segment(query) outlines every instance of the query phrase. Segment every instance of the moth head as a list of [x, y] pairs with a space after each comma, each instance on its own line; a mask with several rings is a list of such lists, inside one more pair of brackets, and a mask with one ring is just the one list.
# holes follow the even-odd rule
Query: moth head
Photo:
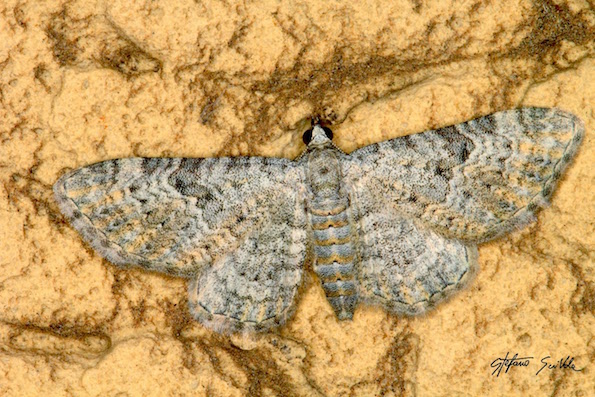
[[328, 128], [320, 125], [315, 125], [314, 127], [306, 131], [303, 135], [303, 140], [306, 145], [310, 146], [312, 145], [317, 146], [326, 144], [332, 141], [333, 135], [332, 131]]

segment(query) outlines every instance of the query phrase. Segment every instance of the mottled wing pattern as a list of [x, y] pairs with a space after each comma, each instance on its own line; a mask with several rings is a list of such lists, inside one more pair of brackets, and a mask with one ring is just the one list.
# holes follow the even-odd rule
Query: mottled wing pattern
[[528, 108], [501, 112], [453, 126], [395, 139], [364, 147], [347, 156], [343, 169], [345, 185], [350, 192], [358, 238], [360, 258], [358, 275], [362, 297], [369, 302], [379, 304], [397, 313], [418, 314], [430, 309], [434, 304], [466, 285], [478, 269], [476, 243], [494, 238], [530, 221], [538, 207], [549, 197], [563, 170], [572, 158], [582, 138], [583, 128], [581, 122], [572, 115], [555, 109]]
[[242, 327], [266, 328], [283, 322], [290, 312], [300, 283], [306, 252], [306, 224], [303, 171], [288, 160], [252, 157], [197, 159], [131, 158], [106, 161], [78, 169], [60, 178], [54, 186], [55, 195], [62, 211], [90, 245], [111, 262], [124, 267], [133, 266], [193, 279], [190, 288], [191, 307], [198, 319], [222, 331], [235, 330]]
[[572, 114], [557, 109], [535, 108], [523, 108], [500, 112], [456, 125], [373, 144], [353, 152], [344, 164], [343, 170], [345, 183], [352, 191], [358, 203], [365, 203], [373, 211], [390, 211], [417, 221], [447, 237], [475, 243], [492, 239], [530, 222], [539, 207], [545, 205], [563, 171], [574, 155], [585, 131], [582, 122]]
[[389, 210], [377, 212], [368, 207], [365, 202], [358, 202], [358, 210], [363, 214], [358, 221], [360, 264], [358, 274], [360, 285], [360, 297], [363, 301], [373, 305], [380, 305], [392, 312], [413, 315], [423, 313], [466, 285], [472, 280], [478, 269], [477, 260], [477, 249], [475, 245], [469, 245], [457, 240], [444, 238], [430, 229], [417, 226], [414, 222]]
[[[189, 302], [191, 311], [200, 322], [217, 331], [262, 331], [281, 325], [292, 315], [296, 305], [297, 291], [302, 275], [305, 255], [306, 224], [289, 229], [286, 225], [266, 222], [256, 234], [249, 235], [241, 241], [237, 249], [231, 251], [191, 281], [189, 287]], [[286, 214], [272, 213], [271, 217], [277, 220], [295, 218], [300, 219], [303, 215], [303, 208], [279, 206], [277, 210]], [[300, 212], [299, 214], [290, 214], [289, 211]]]
[[[381, 305], [396, 313], [420, 314], [468, 283], [477, 270], [477, 243], [493, 239], [529, 222], [538, 208], [546, 203], [563, 171], [576, 152], [583, 135], [583, 124], [574, 115], [555, 109], [527, 108], [496, 113], [457, 125], [373, 144], [345, 156], [330, 143], [329, 136], [319, 127], [301, 162], [255, 157], [195, 159], [132, 158], [107, 161], [82, 168], [63, 176], [53, 187], [62, 212], [89, 243], [105, 258], [122, 267], [134, 266], [192, 279], [189, 286], [190, 310], [199, 321], [217, 331], [264, 330], [282, 324], [293, 313], [307, 252], [318, 254], [317, 271], [328, 278], [325, 285], [341, 286], [329, 291]], [[306, 209], [323, 217], [315, 249], [308, 246], [309, 227]], [[356, 284], [352, 273], [344, 274], [339, 269], [355, 266]], [[348, 284], [358, 285], [357, 294], [341, 289]], [[321, 271], [327, 260], [334, 275]], [[335, 169], [325, 162], [337, 162]]]

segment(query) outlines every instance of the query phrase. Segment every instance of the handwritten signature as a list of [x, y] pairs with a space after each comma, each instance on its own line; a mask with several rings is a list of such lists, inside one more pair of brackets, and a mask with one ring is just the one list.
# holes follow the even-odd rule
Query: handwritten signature
[[[511, 367], [528, 367], [534, 358], [533, 356], [529, 357], [519, 357], [517, 352], [513, 356], [509, 358], [509, 353], [507, 352], [504, 358], [497, 358], [493, 360], [490, 366], [495, 369], [493, 370], [492, 375], [499, 377], [504, 367], [505, 369], [504, 374], [507, 374]], [[577, 369], [574, 363], [574, 357], [568, 356], [552, 363], [550, 355], [544, 357], [540, 359], [541, 366], [535, 375], [537, 375], [545, 369], [552, 370], [558, 369], [563, 370], [569, 369], [578, 372], [583, 370], [583, 368]]]

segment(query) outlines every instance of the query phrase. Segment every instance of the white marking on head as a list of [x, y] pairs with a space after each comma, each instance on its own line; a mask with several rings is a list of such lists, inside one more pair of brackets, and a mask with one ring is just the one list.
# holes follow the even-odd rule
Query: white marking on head
[[325, 144], [329, 142], [330, 142], [330, 140], [327, 136], [323, 128], [319, 125], [315, 125], [313, 128], [312, 133], [312, 138], [309, 144], [310, 145], [314, 145], [316, 146]]

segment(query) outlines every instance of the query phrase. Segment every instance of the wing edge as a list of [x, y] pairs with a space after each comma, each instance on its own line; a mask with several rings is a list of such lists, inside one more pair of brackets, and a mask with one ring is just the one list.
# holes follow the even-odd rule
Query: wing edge
[[476, 245], [460, 242], [465, 246], [467, 255], [467, 261], [469, 264], [469, 269], [459, 280], [459, 281], [448, 286], [444, 289], [435, 293], [426, 300], [418, 301], [411, 305], [376, 296], [374, 298], [364, 297], [359, 303], [368, 306], [379, 306], [394, 314], [414, 317], [421, 316], [433, 311], [437, 305], [441, 304], [449, 300], [455, 295], [469, 286], [476, 277], [480, 270], [479, 263], [479, 253]]
[[549, 200], [552, 196], [558, 183], [561, 179], [564, 172], [573, 161], [578, 151], [584, 137], [584, 133], [585, 129], [583, 121], [572, 113], [556, 108], [527, 107], [516, 109], [546, 109], [552, 112], [558, 117], [564, 117], [569, 119], [572, 123], [572, 136], [565, 148], [559, 161], [553, 166], [550, 178], [543, 182], [541, 191], [531, 198], [530, 202], [518, 212], [494, 226], [479, 239], [462, 239], [462, 241], [476, 243], [482, 243], [496, 239], [508, 233], [520, 230], [536, 220], [536, 213], [549, 205]]
[[68, 197], [65, 187], [66, 181], [77, 173], [81, 169], [79, 168], [66, 173], [57, 180], [53, 186], [54, 197], [62, 214], [65, 216], [68, 222], [81, 236], [84, 241], [96, 252], [103, 258], [110, 262], [124, 269], [132, 267], [138, 267], [151, 272], [158, 272], [174, 276], [187, 278], [192, 276], [194, 273], [183, 272], [177, 271], [173, 268], [160, 263], [151, 261], [127, 252], [121, 247], [109, 239], [101, 230], [94, 226], [92, 221], [80, 211], [74, 201]]

